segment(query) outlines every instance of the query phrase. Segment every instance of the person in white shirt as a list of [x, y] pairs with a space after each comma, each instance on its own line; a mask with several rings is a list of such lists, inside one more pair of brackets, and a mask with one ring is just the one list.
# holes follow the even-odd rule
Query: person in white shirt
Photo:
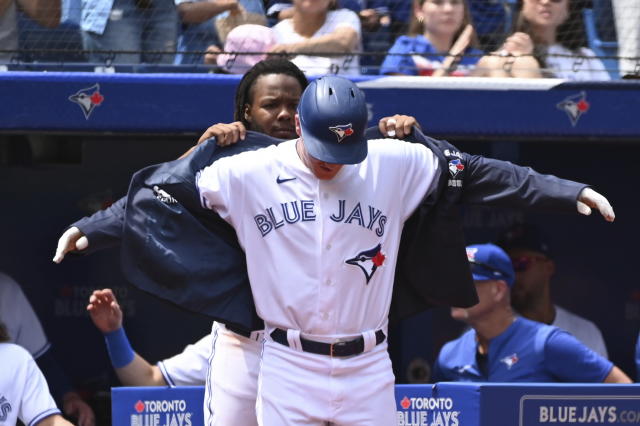
[[514, 33], [508, 37], [502, 47], [490, 55], [484, 57], [478, 62], [476, 76], [537, 78], [544, 77], [565, 79], [574, 81], [593, 80], [604, 81], [612, 79], [604, 65], [588, 47], [581, 14], [583, 5], [579, 0], [520, 0], [521, 8]]
[[[291, 61], [309, 75], [339, 74], [340, 75], [360, 75], [359, 56], [353, 54], [361, 51], [362, 40], [360, 19], [356, 13], [347, 9], [341, 9], [335, 10], [335, 0], [293, 0], [293, 16], [278, 23], [273, 28], [278, 44], [270, 49], [270, 53], [282, 53], [292, 56]], [[336, 54], [331, 56], [323, 55], [327, 53]]]
[[30, 354], [27, 350], [17, 344], [9, 343], [9, 335], [5, 326], [0, 321], [0, 360], [2, 361], [0, 371], [0, 425], [16, 425], [18, 420], [29, 426], [67, 426], [72, 425], [62, 417], [49, 391], [46, 380]]
[[525, 317], [536, 321], [555, 326], [569, 332], [588, 347], [603, 357], [608, 359], [608, 354], [602, 334], [598, 327], [592, 322], [569, 311], [553, 303], [551, 296], [551, 280], [555, 272], [555, 264], [551, 256], [551, 252], [539, 229], [531, 224], [518, 224], [514, 225], [500, 236], [497, 243], [508, 253], [512, 260], [516, 274], [516, 280], [512, 293], [512, 304], [517, 313]]

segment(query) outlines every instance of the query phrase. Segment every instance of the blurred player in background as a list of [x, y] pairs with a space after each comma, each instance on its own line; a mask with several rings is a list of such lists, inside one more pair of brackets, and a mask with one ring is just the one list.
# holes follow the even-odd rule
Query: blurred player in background
[[47, 378], [52, 392], [62, 407], [65, 415], [75, 418], [80, 426], [93, 426], [95, 422], [95, 416], [91, 408], [72, 387], [68, 377], [64, 373], [54, 355], [39, 319], [18, 283], [6, 274], [0, 272], [0, 321], [6, 325], [11, 342], [21, 346], [27, 350], [36, 361], [39, 367]]
[[46, 380], [33, 358], [26, 349], [10, 342], [10, 336], [4, 324], [0, 321], [0, 359], [2, 363], [0, 370], [0, 425], [16, 425], [18, 420], [28, 426], [67, 426], [72, 425], [62, 417], [49, 391]]
[[470, 308], [452, 308], [451, 313], [453, 318], [464, 322], [473, 327], [460, 337], [444, 345], [435, 364], [432, 377], [434, 381], [507, 382], [557, 382], [632, 383], [627, 375], [605, 358], [591, 350], [570, 334], [556, 327], [516, 316], [511, 307], [510, 294], [516, 277], [510, 258], [502, 249], [492, 243], [467, 246], [467, 253], [480, 303]]

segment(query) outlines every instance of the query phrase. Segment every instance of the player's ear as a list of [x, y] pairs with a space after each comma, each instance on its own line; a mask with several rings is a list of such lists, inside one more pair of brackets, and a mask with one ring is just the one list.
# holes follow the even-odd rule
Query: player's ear
[[252, 119], [250, 112], [250, 104], [246, 104], [245, 103], [243, 112], [244, 118], [247, 122], [251, 123]]

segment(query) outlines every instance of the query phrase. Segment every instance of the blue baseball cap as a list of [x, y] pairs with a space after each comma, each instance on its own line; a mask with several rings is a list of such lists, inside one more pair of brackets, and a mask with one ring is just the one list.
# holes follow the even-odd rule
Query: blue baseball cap
[[311, 156], [321, 161], [336, 164], [356, 164], [361, 162], [366, 158], [368, 150], [365, 134], [368, 116], [364, 93], [351, 81], [343, 77], [331, 76], [325, 76], [315, 80], [306, 88], [301, 97], [298, 107], [302, 139], [305, 147]]
[[491, 280], [502, 280], [506, 282], [511, 289], [515, 280], [515, 274], [511, 260], [504, 250], [494, 244], [489, 243], [472, 245], [466, 247], [467, 255], [471, 268], [474, 281]]

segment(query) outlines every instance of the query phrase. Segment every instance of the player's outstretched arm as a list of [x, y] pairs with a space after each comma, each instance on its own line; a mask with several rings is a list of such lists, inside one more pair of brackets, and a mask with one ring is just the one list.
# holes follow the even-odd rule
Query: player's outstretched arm
[[123, 313], [111, 289], [95, 290], [90, 297], [87, 309], [94, 324], [104, 335], [108, 351], [112, 364], [121, 383], [126, 386], [166, 386], [167, 384], [159, 368], [151, 364], [133, 351], [122, 325]]
[[38, 426], [72, 426], [74, 425], [63, 418], [63, 417], [57, 414], [53, 415], [45, 418], [37, 423], [35, 424]]
[[53, 258], [53, 262], [60, 263], [68, 252], [73, 251], [82, 251], [88, 247], [89, 243], [87, 238], [77, 227], [73, 226], [65, 231], [59, 239], [54, 257]]
[[590, 215], [593, 208], [597, 209], [608, 222], [613, 222], [615, 219], [615, 214], [612, 207], [606, 198], [591, 188], [587, 187], [580, 192], [577, 202], [577, 208], [579, 213], [586, 215]]
[[393, 138], [402, 139], [410, 134], [411, 134], [413, 126], [421, 128], [415, 117], [411, 116], [397, 114], [393, 116], [380, 119], [378, 126], [380, 132], [388, 137]]

